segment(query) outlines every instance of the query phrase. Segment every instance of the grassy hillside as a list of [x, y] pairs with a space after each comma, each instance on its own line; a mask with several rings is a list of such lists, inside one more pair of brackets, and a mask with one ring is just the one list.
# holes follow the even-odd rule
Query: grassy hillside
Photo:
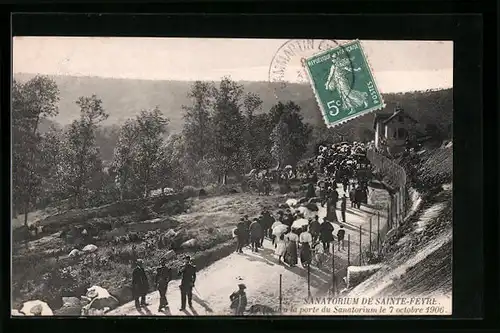
[[[52, 120], [62, 125], [68, 124], [79, 116], [79, 110], [75, 103], [79, 96], [87, 96], [95, 94], [101, 98], [104, 106], [110, 115], [104, 125], [121, 124], [127, 119], [136, 115], [143, 109], [151, 108], [158, 106], [171, 121], [170, 130], [175, 133], [180, 131], [183, 123], [183, 117], [181, 106], [190, 104], [187, 95], [192, 82], [182, 81], [164, 81], [104, 78], [92, 77], [52, 76], [60, 90], [59, 115]], [[415, 92], [400, 94], [383, 94], [387, 106], [385, 112], [391, 112], [397, 104], [403, 106], [408, 113], [418, 120], [427, 123], [439, 124], [448, 130], [452, 121], [452, 107], [453, 93], [452, 88], [439, 91]], [[301, 108], [305, 121], [312, 124], [322, 124], [322, 118], [310, 86], [306, 84], [287, 84], [284, 88], [276, 83], [262, 82], [239, 82], [244, 85], [245, 92], [252, 92], [258, 94], [263, 101], [261, 112], [266, 112], [278, 101], [286, 101], [290, 100], [296, 102]], [[352, 127], [372, 129], [374, 114], [372, 113], [340, 127], [338, 131], [349, 131]], [[30, 74], [14, 74], [15, 79], [25, 81], [34, 76]]]

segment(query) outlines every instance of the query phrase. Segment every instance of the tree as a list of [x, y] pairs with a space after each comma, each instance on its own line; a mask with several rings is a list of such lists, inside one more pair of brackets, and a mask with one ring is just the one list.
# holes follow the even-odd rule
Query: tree
[[55, 82], [46, 76], [37, 76], [23, 84], [14, 80], [12, 92], [12, 116], [13, 138], [13, 196], [16, 203], [13, 207], [19, 207], [19, 203], [22, 202], [23, 210], [25, 215], [24, 223], [27, 227], [27, 220], [29, 211], [32, 206], [34, 200], [41, 190], [41, 185], [42, 181], [37, 168], [39, 165], [38, 160], [43, 154], [40, 150], [40, 146], [41, 136], [37, 131], [39, 123], [42, 119], [56, 115], [58, 112], [59, 91]]
[[[162, 185], [166, 185], [178, 190], [181, 190], [188, 180], [185, 166], [186, 166], [185, 142], [182, 135], [171, 135], [168, 139], [163, 147], [164, 153], [163, 155], [164, 159], [162, 163], [164, 168], [166, 169], [165, 174], [168, 174], [168, 177], [163, 177], [163, 181]], [[196, 173], [197, 178], [201, 176]]]
[[124, 200], [124, 194], [130, 192], [131, 188], [131, 180], [133, 176], [134, 150], [134, 145], [136, 144], [138, 135], [137, 125], [135, 121], [128, 119], [120, 130], [117, 144], [114, 150], [114, 154], [112, 164], [113, 173], [116, 175], [115, 179], [120, 195], [120, 200]]
[[63, 187], [61, 180], [61, 171], [60, 167], [61, 155], [61, 148], [64, 143], [64, 135], [63, 130], [52, 125], [47, 132], [42, 135], [40, 149], [42, 153], [39, 160], [39, 170], [42, 182], [41, 184], [40, 201], [44, 203], [43, 207], [59, 198], [60, 200]]
[[291, 145], [289, 128], [284, 115], [283, 115], [278, 123], [273, 130], [271, 136], [271, 140], [273, 143], [271, 150], [271, 154], [279, 165], [284, 166], [288, 164], [293, 160], [293, 156], [291, 154], [292, 149]]
[[184, 141], [187, 153], [190, 154], [194, 161], [199, 161], [206, 157], [210, 151], [210, 146], [212, 138], [210, 112], [213, 103], [212, 98], [213, 88], [212, 84], [200, 81], [196, 81], [193, 85], [190, 92], [189, 91], [188, 96], [192, 101], [192, 106], [183, 106], [185, 123], [183, 129]]
[[240, 100], [243, 92], [243, 87], [225, 76], [222, 80], [218, 89], [214, 89], [214, 94], [215, 98], [213, 123], [214, 129], [214, 155], [221, 182], [226, 185], [228, 171], [239, 173], [243, 172], [245, 154], [244, 153], [244, 117], [241, 112]]
[[139, 187], [144, 198], [148, 197], [153, 183], [158, 177], [158, 170], [163, 159], [163, 152], [162, 148], [164, 141], [164, 136], [167, 132], [168, 119], [164, 117], [158, 107], [150, 111], [143, 110], [136, 119], [137, 142], [134, 146], [134, 160], [133, 167], [136, 183]]
[[263, 137], [258, 134], [263, 130], [259, 125], [259, 118], [256, 117], [254, 113], [261, 108], [262, 102], [259, 96], [253, 93], [248, 93], [244, 98], [243, 105], [245, 116], [245, 127], [244, 136], [246, 157], [245, 158], [246, 163], [249, 168], [255, 168], [256, 166], [257, 157], [262, 149], [265, 148], [262, 141], [269, 138], [269, 133]]
[[[192, 106], [183, 106], [185, 122], [183, 128], [183, 148], [185, 152], [186, 167], [191, 179], [195, 185], [200, 185], [201, 178], [199, 176], [201, 172], [206, 172], [206, 167], [203, 171], [199, 168], [206, 163], [213, 153], [213, 130], [211, 114], [211, 110], [214, 102], [213, 97], [214, 88], [213, 84], [204, 82], [196, 81], [191, 88], [191, 90], [188, 94], [188, 98], [192, 100]], [[174, 140], [181, 140], [179, 137]]]
[[102, 106], [102, 102], [95, 94], [90, 97], [80, 97], [76, 103], [80, 108], [80, 119], [73, 121], [66, 133], [66, 144], [63, 150], [62, 157], [64, 174], [63, 175], [67, 193], [77, 207], [81, 207], [86, 199], [101, 186], [100, 179], [102, 176], [102, 161], [100, 157], [99, 149], [96, 143], [96, 132], [98, 124], [105, 120], [108, 116]]
[[[286, 144], [290, 151], [287, 153], [288, 159], [287, 157], [288, 164], [295, 165], [302, 157], [306, 151], [310, 137], [311, 137], [312, 129], [309, 125], [303, 122], [303, 118], [300, 112], [300, 107], [292, 101], [290, 101], [285, 104], [280, 102], [271, 108], [270, 115], [271, 122], [274, 126], [274, 131], [276, 131], [276, 126], [280, 123], [286, 123], [287, 127], [289, 144]], [[280, 124], [278, 133], [281, 133], [284, 129], [284, 125]], [[277, 143], [273, 140], [274, 145]]]

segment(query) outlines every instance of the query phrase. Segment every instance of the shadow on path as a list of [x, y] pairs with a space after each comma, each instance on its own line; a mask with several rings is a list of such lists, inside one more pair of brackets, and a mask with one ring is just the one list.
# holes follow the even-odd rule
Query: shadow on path
[[199, 297], [197, 295], [193, 294], [193, 300], [199, 304], [204, 308], [207, 313], [213, 313], [213, 311], [206, 301], [203, 300]]

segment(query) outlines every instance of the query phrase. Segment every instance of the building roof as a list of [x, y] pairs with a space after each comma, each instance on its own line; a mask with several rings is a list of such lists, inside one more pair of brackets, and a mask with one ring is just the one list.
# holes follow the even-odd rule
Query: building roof
[[376, 124], [381, 121], [384, 121], [390, 118], [393, 115], [390, 113], [380, 113], [375, 115], [373, 126], [374, 130], [376, 129]]
[[384, 126], [396, 118], [397, 115], [405, 117], [415, 123], [418, 122], [410, 116], [405, 113], [402, 109], [400, 109], [392, 114], [389, 118], [383, 121]]

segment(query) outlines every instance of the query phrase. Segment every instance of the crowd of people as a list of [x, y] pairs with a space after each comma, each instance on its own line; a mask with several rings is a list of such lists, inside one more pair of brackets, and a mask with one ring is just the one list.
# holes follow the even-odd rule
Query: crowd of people
[[313, 259], [320, 265], [324, 261], [324, 257], [330, 253], [331, 244], [337, 236], [339, 250], [344, 248], [344, 243], [345, 230], [342, 225], [336, 233], [331, 223], [320, 223], [318, 214], [308, 219], [305, 218], [303, 213], [289, 209], [278, 211], [276, 218], [267, 210], [262, 211], [259, 217], [251, 220], [246, 215], [242, 217], [233, 231], [233, 235], [237, 241], [236, 252], [243, 253], [243, 249], [247, 248], [257, 254], [263, 247], [263, 242], [266, 237], [272, 242], [279, 264], [285, 264], [291, 267], [295, 267], [300, 262], [303, 267], [310, 265]]
[[[340, 200], [340, 210], [341, 222], [346, 223], [347, 193], [351, 202], [351, 207], [359, 208], [361, 203], [366, 203], [368, 192], [368, 183], [371, 172], [369, 162], [366, 156], [366, 148], [363, 144], [354, 142], [352, 145], [347, 143], [319, 146], [317, 156], [295, 170], [289, 167], [284, 170], [279, 177], [289, 179], [298, 178], [307, 184], [305, 200], [309, 200], [304, 207], [313, 208], [318, 204], [327, 209], [323, 223], [320, 223], [318, 213], [306, 218], [303, 211], [292, 206], [278, 211], [276, 217], [265, 208], [257, 218], [250, 219], [248, 215], [242, 216], [233, 231], [233, 236], [237, 242], [235, 251], [240, 254], [246, 248], [257, 254], [263, 247], [265, 237], [271, 241], [279, 264], [294, 267], [300, 263], [306, 269], [311, 263], [321, 267], [333, 252], [334, 248], [332, 244], [336, 238], [338, 251], [343, 251], [346, 232], [342, 224], [336, 231], [332, 222], [339, 222], [336, 211]], [[180, 291], [181, 295], [181, 311], [185, 311], [186, 303], [192, 308], [192, 292], [196, 278], [196, 268], [187, 256], [186, 261], [178, 273], [181, 277]], [[132, 276], [132, 289], [136, 307], [147, 306], [145, 296], [149, 289], [147, 277], [141, 260], [137, 260]], [[169, 305], [166, 298], [168, 282], [173, 279], [173, 272], [167, 265], [165, 258], [156, 272], [155, 283], [160, 295], [159, 312]], [[242, 314], [247, 304], [244, 284], [238, 284], [238, 290], [230, 295], [230, 307], [237, 315]], [[261, 174], [256, 178], [268, 181], [267, 174]], [[342, 185], [344, 194], [340, 196], [337, 183]], [[318, 173], [322, 175], [321, 180]]]

